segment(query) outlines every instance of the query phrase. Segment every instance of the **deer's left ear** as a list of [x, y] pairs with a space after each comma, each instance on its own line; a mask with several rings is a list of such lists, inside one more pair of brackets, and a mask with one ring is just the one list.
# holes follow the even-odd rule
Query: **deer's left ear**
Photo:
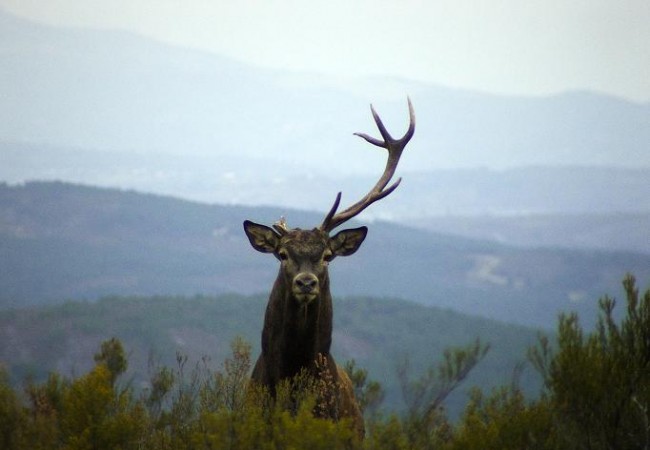
[[368, 229], [364, 225], [364, 227], [342, 230], [330, 239], [330, 247], [334, 256], [347, 256], [356, 252], [366, 237]]
[[278, 246], [280, 237], [274, 230], [269, 227], [246, 220], [243, 224], [245, 232], [253, 248], [263, 253], [274, 253]]

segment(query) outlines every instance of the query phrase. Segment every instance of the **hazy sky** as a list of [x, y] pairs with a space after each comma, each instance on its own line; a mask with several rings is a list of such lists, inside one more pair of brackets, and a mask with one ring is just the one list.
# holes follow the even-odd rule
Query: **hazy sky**
[[0, 0], [0, 5], [16, 14], [52, 24], [127, 29], [168, 42], [205, 49], [258, 65], [348, 75], [389, 74], [419, 80], [498, 93], [545, 94], [570, 89], [590, 89], [641, 101], [650, 101], [650, 0], [393, 0], [304, 0]]

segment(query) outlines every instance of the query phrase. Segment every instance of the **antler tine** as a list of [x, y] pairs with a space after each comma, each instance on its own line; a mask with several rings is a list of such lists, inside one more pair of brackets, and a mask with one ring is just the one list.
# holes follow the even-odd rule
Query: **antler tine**
[[368, 142], [376, 146], [384, 148], [386, 142], [392, 141], [393, 139], [388, 132], [385, 127], [381, 119], [372, 105], [370, 105], [372, 115], [377, 126], [384, 140], [384, 141], [374, 138], [364, 133], [352, 133], [355, 135], [360, 137], [364, 139]]
[[370, 106], [373, 117], [378, 128], [384, 140], [384, 141], [374, 138], [364, 133], [353, 133], [353, 134], [362, 138], [373, 145], [385, 148], [387, 143], [395, 143], [399, 141], [405, 141], [402, 147], [403, 148], [413, 136], [415, 129], [415, 115], [411, 100], [408, 96], [407, 99], [409, 110], [409, 128], [403, 137], [397, 141], [388, 133], [380, 117], [376, 112], [373, 106]]
[[321, 224], [321, 229], [325, 229], [325, 225], [329, 223], [336, 212], [339, 206], [342, 194], [341, 192], [338, 192], [334, 203], [323, 222], [322, 226]]
[[385, 197], [394, 191], [401, 182], [401, 178], [387, 188], [386, 187], [393, 176], [397, 167], [401, 154], [413, 135], [415, 130], [415, 113], [410, 98], [407, 97], [409, 112], [409, 126], [407, 131], [403, 137], [399, 139], [393, 139], [386, 129], [381, 119], [371, 104], [371, 111], [376, 124], [384, 141], [372, 137], [363, 133], [353, 133], [374, 145], [387, 149], [389, 154], [384, 172], [373, 188], [359, 201], [340, 213], [336, 214], [341, 198], [341, 193], [338, 194], [333, 206], [327, 215], [320, 228], [325, 231], [329, 232], [341, 224], [362, 212], [366, 208], [376, 201]]

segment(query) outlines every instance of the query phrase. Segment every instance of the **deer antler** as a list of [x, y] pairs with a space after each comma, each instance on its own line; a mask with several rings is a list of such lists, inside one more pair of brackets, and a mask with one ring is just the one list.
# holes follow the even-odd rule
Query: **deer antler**
[[357, 136], [376, 146], [384, 148], [388, 150], [388, 158], [383, 174], [373, 188], [360, 200], [343, 211], [336, 214], [341, 198], [341, 192], [338, 193], [334, 203], [328, 214], [320, 227], [321, 230], [329, 232], [345, 222], [356, 216], [373, 203], [387, 196], [395, 190], [401, 182], [401, 178], [387, 188], [386, 187], [392, 178], [396, 169], [403, 150], [414, 134], [415, 128], [415, 116], [413, 107], [409, 97], [407, 97], [409, 110], [409, 126], [405, 135], [399, 139], [392, 138], [383, 124], [379, 116], [371, 105], [371, 111], [376, 124], [383, 139], [383, 141], [362, 133], [353, 133]]

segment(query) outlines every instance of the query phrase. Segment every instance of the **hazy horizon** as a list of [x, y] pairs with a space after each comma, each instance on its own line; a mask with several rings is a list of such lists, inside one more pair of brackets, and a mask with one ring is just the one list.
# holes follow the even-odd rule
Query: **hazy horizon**
[[0, 0], [0, 8], [24, 18], [63, 27], [70, 26], [97, 29], [122, 29], [179, 46], [204, 50], [260, 67], [345, 77], [387, 76], [503, 95], [548, 95], [573, 90], [587, 90], [640, 102], [650, 102], [650, 17], [650, 3], [641, 0], [573, 2], [569, 4], [560, 0], [523, 3], [513, 0], [487, 5], [477, 0], [428, 2], [356, 1], [312, 2], [301, 4], [289, 1], [262, 2], [194, 1], [181, 3], [157, 0], [121, 1], [58, 0], [46, 2], [31, 0]]

